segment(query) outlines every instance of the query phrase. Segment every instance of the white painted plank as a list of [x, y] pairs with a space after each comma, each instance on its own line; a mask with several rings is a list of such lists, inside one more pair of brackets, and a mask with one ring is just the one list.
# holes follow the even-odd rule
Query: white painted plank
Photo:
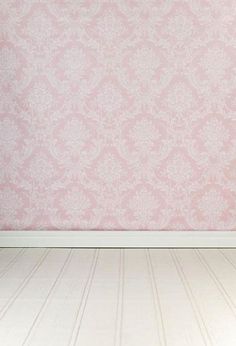
[[159, 306], [155, 306], [155, 299], [153, 293], [152, 283], [150, 277], [149, 269], [145, 250], [128, 249], [130, 250], [125, 250], [124, 264], [123, 312], [121, 346], [141, 346], [145, 345], [152, 346], [162, 345], [161, 336], [162, 334], [161, 327], [158, 323], [156, 312]]
[[[45, 253], [46, 249], [26, 249], [22, 252], [14, 260], [14, 261], [8, 269], [0, 279], [0, 318], [4, 313], [11, 301], [24, 284], [26, 280], [30, 278], [34, 269], [42, 255]], [[15, 250], [15, 253], [18, 254], [18, 251]]]
[[91, 285], [91, 287], [80, 325], [77, 326], [77, 337], [73, 341], [73, 345], [82, 346], [90, 345], [103, 346], [109, 346], [114, 345], [117, 310], [117, 304], [119, 281], [120, 251], [112, 249], [100, 250], [96, 268]]
[[19, 255], [20, 249], [6, 249], [0, 252], [0, 257], [3, 271], [7, 268], [0, 280], [0, 345], [9, 346], [130, 346], [148, 345], [175, 346], [232, 346], [236, 344], [236, 320], [234, 307], [236, 291], [236, 251], [231, 249], [223, 250], [181, 250], [105, 249], [101, 250], [83, 249], [53, 249], [47, 256], [48, 249], [27, 249]]
[[221, 291], [229, 305], [234, 312], [236, 317], [236, 266], [234, 267], [227, 259], [227, 255], [222, 254], [219, 250], [215, 249], [211, 249], [207, 250], [205, 249], [203, 250], [195, 250], [198, 254], [200, 259], [203, 263], [215, 282], [219, 289]]
[[39, 313], [33, 323], [24, 342], [24, 345], [37, 346], [47, 345], [64, 346], [68, 345], [74, 324], [76, 319], [76, 315], [82, 299], [83, 293], [90, 270], [95, 250], [81, 249], [79, 250], [72, 250], [72, 256], [60, 280], [48, 299], [45, 306]]
[[49, 254], [40, 262], [38, 267], [33, 276], [27, 283], [20, 292], [19, 292], [3, 315], [0, 315], [0, 345], [9, 346], [17, 346], [22, 344], [33, 321], [45, 299], [59, 272], [68, 255], [70, 250], [64, 249], [58, 249], [56, 250], [51, 250]]
[[2, 249], [2, 251], [0, 253], [0, 279], [8, 270], [18, 259], [18, 257], [22, 255], [25, 250], [24, 249], [6, 248], [7, 249]]
[[199, 323], [192, 306], [184, 285], [173, 261], [170, 251], [161, 249], [159, 250], [150, 250], [151, 259], [153, 264], [155, 279], [159, 296], [163, 319], [164, 329], [165, 327], [167, 345], [182, 346], [203, 346], [206, 344], [204, 331]]
[[124, 255], [125, 251], [124, 249], [120, 249], [120, 254], [119, 273], [119, 281], [118, 288], [117, 305], [116, 318], [115, 331], [115, 335], [114, 346], [121, 346], [122, 340], [122, 331], [123, 313], [124, 293]]
[[208, 344], [216, 346], [229, 345], [236, 345], [236, 320], [233, 312], [224, 297], [207, 270], [201, 262], [195, 251], [186, 249], [184, 250], [177, 249], [179, 250], [173, 250], [176, 254], [179, 267], [183, 271], [186, 283], [191, 291], [195, 306], [198, 311], [199, 315], [203, 321], [209, 334], [209, 339]]
[[219, 252], [224, 256], [226, 260], [230, 265], [231, 267], [232, 265], [235, 269], [236, 271], [236, 249], [218, 249]]

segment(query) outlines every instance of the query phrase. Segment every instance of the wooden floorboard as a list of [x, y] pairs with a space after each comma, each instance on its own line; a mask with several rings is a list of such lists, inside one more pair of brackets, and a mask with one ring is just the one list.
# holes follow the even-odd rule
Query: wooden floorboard
[[47, 249], [39, 248], [18, 249], [0, 248], [0, 345], [9, 346], [140, 346], [236, 346], [236, 250], [232, 249]]

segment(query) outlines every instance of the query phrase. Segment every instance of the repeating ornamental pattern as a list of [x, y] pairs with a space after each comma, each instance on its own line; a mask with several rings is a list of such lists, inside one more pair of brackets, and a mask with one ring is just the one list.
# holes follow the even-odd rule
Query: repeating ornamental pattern
[[108, 1], [102, 0], [9, 0], [0, 2], [0, 229], [61, 229], [184, 230], [236, 230], [236, 8], [234, 0], [113, 0]]

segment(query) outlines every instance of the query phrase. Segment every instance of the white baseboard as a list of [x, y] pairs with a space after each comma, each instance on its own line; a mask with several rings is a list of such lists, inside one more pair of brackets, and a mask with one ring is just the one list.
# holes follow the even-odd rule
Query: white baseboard
[[236, 231], [52, 231], [48, 231], [0, 231], [0, 247], [74, 247], [78, 248], [89, 247], [95, 248], [93, 247], [136, 248], [150, 247], [159, 248], [184, 248], [199, 247], [204, 248], [236, 247]]

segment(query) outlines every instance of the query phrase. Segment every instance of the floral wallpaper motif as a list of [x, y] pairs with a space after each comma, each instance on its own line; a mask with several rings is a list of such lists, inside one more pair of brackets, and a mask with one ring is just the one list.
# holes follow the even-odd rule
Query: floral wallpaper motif
[[157, 0], [80, 0], [9, 0], [0, 2], [0, 229], [72, 229], [203, 230], [236, 230], [236, 8], [234, 0]]

